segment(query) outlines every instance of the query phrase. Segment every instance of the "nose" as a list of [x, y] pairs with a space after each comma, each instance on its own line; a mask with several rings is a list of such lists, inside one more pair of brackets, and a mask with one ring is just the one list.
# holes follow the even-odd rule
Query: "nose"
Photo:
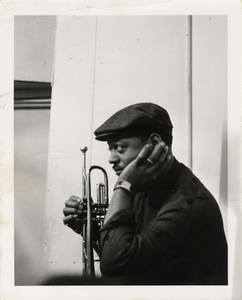
[[119, 157], [117, 153], [115, 152], [117, 151], [111, 150], [109, 159], [109, 163], [112, 164], [119, 162]]

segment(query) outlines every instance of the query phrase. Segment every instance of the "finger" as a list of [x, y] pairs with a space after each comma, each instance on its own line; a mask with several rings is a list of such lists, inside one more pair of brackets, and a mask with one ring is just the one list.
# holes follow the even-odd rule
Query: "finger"
[[161, 162], [164, 162], [168, 154], [168, 150], [169, 150], [168, 146], [166, 146], [162, 149], [164, 150], [162, 151], [160, 156], [159, 159]]
[[75, 204], [73, 203], [77, 204], [76, 203], [80, 204], [81, 203], [82, 204], [83, 203], [83, 199], [79, 198], [81, 197], [74, 196], [70, 196], [68, 200], [66, 202], [71, 204], [71, 203]]
[[69, 216], [65, 216], [63, 219], [63, 222], [66, 223], [74, 223], [72, 222], [76, 223], [80, 223], [81, 222], [82, 224], [83, 220], [83, 219], [79, 217], [81, 216], [75, 215], [67, 215]]
[[85, 215], [87, 211], [85, 210], [77, 210], [69, 211], [69, 210], [64, 208], [63, 210], [63, 214], [66, 216], [72, 215], [73, 216], [77, 218], [77, 217], [81, 217], [81, 218]]
[[167, 156], [163, 164], [162, 165], [163, 170], [165, 170], [170, 161], [172, 157], [171, 155], [167, 155]]
[[65, 206], [67, 207], [71, 207], [78, 208], [81, 203], [82, 206], [82, 202], [75, 200], [68, 200], [65, 202]]
[[63, 214], [66, 216], [69, 215], [79, 215], [83, 214], [83, 210], [81, 210], [73, 208], [69, 208], [65, 207], [63, 210]]
[[147, 159], [147, 158], [153, 150], [154, 149], [153, 145], [149, 144], [148, 144], [144, 146], [140, 152], [137, 158], [138, 160], [142, 160]]
[[76, 202], [69, 202], [69, 201], [68, 199], [65, 203], [65, 207], [68, 208], [72, 209], [73, 208], [79, 210], [83, 210], [86, 206], [87, 205], [80, 204]]
[[82, 211], [84, 208], [84, 206], [83, 205], [79, 205], [77, 208], [77, 210], [78, 210]]
[[79, 202], [83, 200], [80, 198], [80, 197], [72, 195], [72, 196], [69, 197], [69, 200], [78, 201]]
[[75, 219], [73, 215], [69, 215], [69, 216], [63, 218], [63, 223], [66, 225], [74, 221], [75, 221]]
[[153, 151], [149, 157], [148, 156], [149, 160], [151, 160], [153, 162], [157, 161], [163, 151], [165, 147], [166, 146], [164, 142], [161, 142], [155, 146]]

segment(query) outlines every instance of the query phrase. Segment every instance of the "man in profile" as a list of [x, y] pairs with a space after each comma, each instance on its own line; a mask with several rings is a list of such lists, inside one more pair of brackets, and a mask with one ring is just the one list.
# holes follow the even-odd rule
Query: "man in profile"
[[[166, 110], [154, 103], [139, 103], [125, 108], [119, 111], [112, 116], [94, 132], [97, 140], [107, 142], [110, 150], [110, 156], [109, 161], [118, 177], [106, 216], [104, 226], [97, 232], [100, 236], [100, 266], [103, 277], [118, 284], [201, 285], [227, 285], [227, 244], [223, 226], [222, 217], [217, 203], [211, 194], [190, 169], [176, 160], [172, 152], [172, 123]], [[77, 232], [83, 215], [82, 199], [73, 196], [65, 203], [63, 222]]]

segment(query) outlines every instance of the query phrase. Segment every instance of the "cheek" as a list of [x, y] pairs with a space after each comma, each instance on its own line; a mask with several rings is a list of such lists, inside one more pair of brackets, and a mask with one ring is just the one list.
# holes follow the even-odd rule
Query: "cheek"
[[141, 150], [136, 150], [138, 151], [131, 151], [128, 153], [127, 154], [123, 160], [123, 162], [125, 165], [126, 166], [134, 160], [138, 155], [140, 151]]

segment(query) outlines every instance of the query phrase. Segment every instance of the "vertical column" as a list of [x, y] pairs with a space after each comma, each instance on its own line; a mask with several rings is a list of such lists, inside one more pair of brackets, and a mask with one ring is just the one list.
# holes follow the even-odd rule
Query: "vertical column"
[[226, 229], [227, 217], [227, 147], [226, 143], [227, 139], [227, 120], [226, 116], [227, 110], [227, 16], [194, 16], [193, 19], [193, 83], [193, 169], [195, 173], [201, 180], [214, 196], [219, 203], [224, 219]]
[[93, 101], [95, 69], [95, 48], [96, 16], [90, 16], [86, 17], [78, 16], [59, 16], [57, 20], [57, 26], [55, 52], [55, 69], [50, 123], [48, 165], [47, 190], [45, 208], [45, 238], [44, 245], [46, 262], [48, 275], [58, 273], [63, 270], [81, 274], [82, 239], [69, 228], [64, 226], [62, 221], [63, 215], [64, 202], [72, 195], [81, 196], [82, 176], [82, 155], [80, 151], [80, 146], [85, 145], [90, 149], [91, 141]]
[[186, 164], [191, 170], [192, 168], [192, 16], [187, 16], [186, 21], [186, 57], [185, 61], [186, 65], [186, 92], [185, 101], [186, 121], [186, 127], [185, 125], [186, 131]]

